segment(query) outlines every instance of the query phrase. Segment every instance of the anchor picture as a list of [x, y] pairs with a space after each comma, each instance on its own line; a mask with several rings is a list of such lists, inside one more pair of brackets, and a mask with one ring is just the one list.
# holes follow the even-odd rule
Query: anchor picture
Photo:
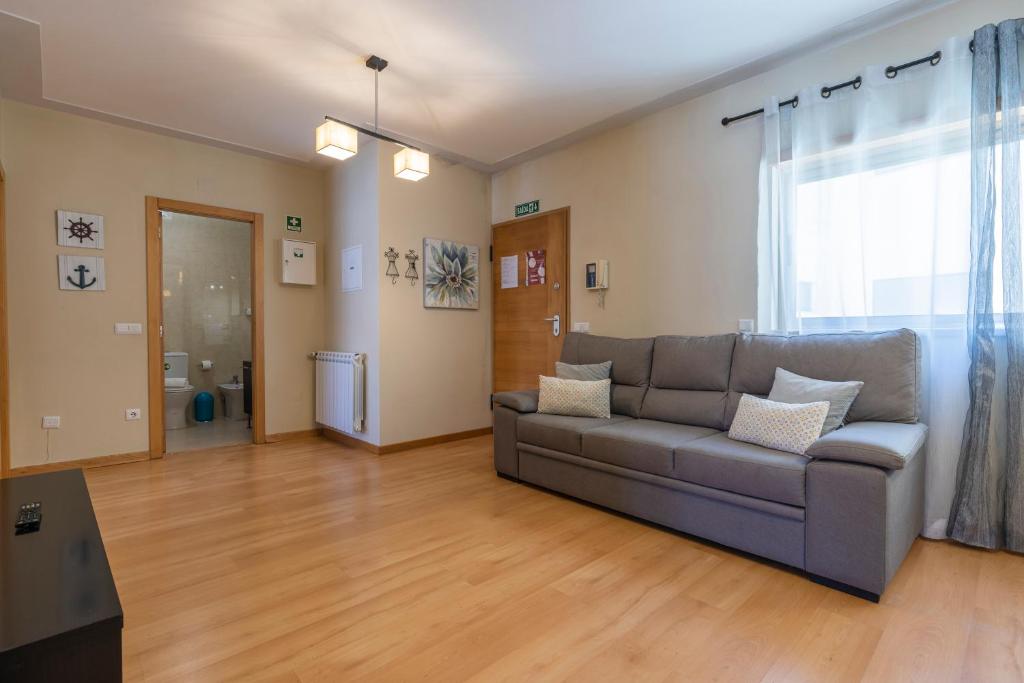
[[93, 277], [89, 282], [86, 282], [86, 273], [90, 272], [88, 268], [84, 265], [80, 265], [75, 268], [75, 270], [78, 274], [78, 278], [77, 282], [68, 275], [67, 279], [71, 284], [80, 289], [85, 289], [95, 284], [97, 278]]
[[96, 249], [104, 249], [104, 216], [64, 210], [58, 210], [57, 215], [57, 227], [58, 231], [57, 240], [59, 246]]
[[103, 257], [95, 257], [64, 254], [58, 256], [59, 289], [71, 291], [105, 291], [105, 266]]

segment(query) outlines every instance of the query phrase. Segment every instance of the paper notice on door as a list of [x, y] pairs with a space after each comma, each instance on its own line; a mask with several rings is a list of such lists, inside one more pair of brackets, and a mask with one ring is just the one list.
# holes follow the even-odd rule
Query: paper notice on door
[[546, 255], [545, 250], [526, 251], [527, 267], [526, 287], [545, 284], [546, 263], [545, 262]]
[[501, 256], [501, 288], [505, 289], [518, 287], [518, 255]]

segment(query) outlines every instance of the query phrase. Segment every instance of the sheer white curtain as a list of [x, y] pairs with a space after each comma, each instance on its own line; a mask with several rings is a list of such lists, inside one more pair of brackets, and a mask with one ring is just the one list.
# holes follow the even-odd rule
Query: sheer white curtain
[[965, 413], [968, 405], [965, 320], [970, 262], [970, 150], [971, 56], [967, 38], [952, 39], [942, 46], [940, 62], [911, 67], [888, 79], [883, 65], [864, 68], [860, 88], [847, 87], [823, 98], [820, 85], [800, 92], [798, 107], [779, 107], [777, 100], [766, 104], [764, 148], [760, 177], [758, 241], [758, 326], [761, 331], [809, 332], [911, 328], [920, 334], [923, 350], [923, 419], [930, 426], [927, 466], [925, 536], [943, 537], [952, 497]]

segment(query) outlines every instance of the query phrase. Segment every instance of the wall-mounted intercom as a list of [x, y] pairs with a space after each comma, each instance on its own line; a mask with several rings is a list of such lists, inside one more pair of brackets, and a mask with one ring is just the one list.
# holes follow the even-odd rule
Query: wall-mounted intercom
[[608, 260], [600, 260], [586, 264], [586, 289], [591, 290], [602, 290], [608, 288]]
[[590, 291], [596, 291], [598, 295], [598, 304], [600, 308], [604, 309], [606, 291], [608, 288], [608, 261], [603, 259], [586, 264], [586, 289]]

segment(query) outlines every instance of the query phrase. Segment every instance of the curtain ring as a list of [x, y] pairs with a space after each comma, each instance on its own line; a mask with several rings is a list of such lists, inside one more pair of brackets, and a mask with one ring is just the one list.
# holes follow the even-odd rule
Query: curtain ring
[[939, 64], [942, 58], [942, 51], [936, 51], [932, 56], [930, 60], [930, 65], [935, 66]]
[[888, 66], [885, 70], [885, 76], [889, 79], [893, 79], [897, 76], [898, 72], [896, 68], [892, 66]]
[[858, 75], [854, 80], [852, 85], [855, 90], [860, 88], [862, 84], [862, 77]]
[[792, 107], [795, 108], [799, 105], [799, 95], [795, 96], [794, 95]]
[[826, 99], [830, 97], [832, 91], [830, 87], [827, 86], [823, 86], [821, 90], [821, 97]]

